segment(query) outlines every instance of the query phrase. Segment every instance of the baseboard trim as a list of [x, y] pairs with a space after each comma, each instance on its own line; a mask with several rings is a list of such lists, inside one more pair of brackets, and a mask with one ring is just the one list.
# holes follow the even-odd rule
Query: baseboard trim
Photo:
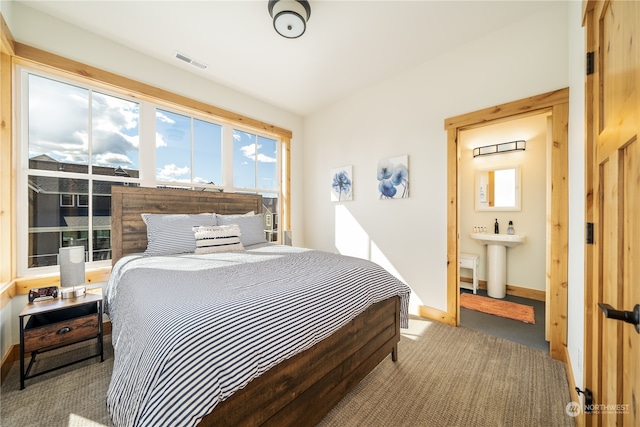
[[[506, 293], [509, 295], [531, 299], [539, 301], [546, 301], [546, 295], [545, 291], [537, 290], [535, 289], [525, 288], [507, 284], [506, 287]], [[485, 290], [487, 289], [487, 282], [484, 280], [478, 280], [478, 288]], [[460, 277], [460, 281], [467, 283], [472, 283], [472, 278], [464, 277]]]
[[[20, 360], [20, 345], [21, 344], [17, 343], [12, 345], [6, 353], [2, 360], [0, 368], [0, 384], [3, 383], [11, 368], [13, 363]], [[110, 335], [112, 331], [112, 326], [109, 320], [103, 322], [103, 335]]]
[[452, 326], [456, 326], [455, 319], [451, 318], [448, 313], [437, 309], [425, 306], [420, 305], [418, 308], [418, 315], [424, 318], [446, 324]]
[[20, 353], [20, 348], [19, 344], [13, 344], [7, 352], [2, 360], [2, 363], [0, 369], [0, 383], [3, 383], [14, 361], [18, 361]]

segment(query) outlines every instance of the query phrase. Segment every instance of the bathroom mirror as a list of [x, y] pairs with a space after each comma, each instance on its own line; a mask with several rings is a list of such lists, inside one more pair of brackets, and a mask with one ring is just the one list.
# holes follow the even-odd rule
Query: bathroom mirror
[[475, 201], [476, 211], [520, 211], [521, 207], [520, 176], [520, 166], [508, 167], [476, 170]]

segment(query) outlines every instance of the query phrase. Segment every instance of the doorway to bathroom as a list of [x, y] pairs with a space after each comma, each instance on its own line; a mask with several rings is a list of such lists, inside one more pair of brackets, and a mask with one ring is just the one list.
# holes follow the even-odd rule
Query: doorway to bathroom
[[[491, 224], [471, 224], [471, 231], [462, 227], [460, 217], [462, 198], [461, 173], [462, 137], [463, 133], [519, 119], [535, 116], [549, 117], [547, 137], [550, 142], [546, 152], [546, 168], [549, 174], [548, 188], [545, 192], [546, 204], [544, 229], [542, 237], [539, 230], [534, 233], [537, 243], [544, 242], [544, 289], [538, 284], [532, 287], [536, 296], [542, 294], [545, 301], [546, 328], [545, 335], [549, 345], [549, 353], [555, 359], [564, 360], [567, 329], [567, 270], [568, 214], [567, 210], [568, 190], [567, 180], [568, 158], [568, 89], [563, 89], [458, 116], [444, 120], [448, 136], [448, 233], [447, 315], [452, 317], [452, 324], [460, 325], [460, 271], [459, 267], [462, 237], [470, 234], [475, 226], [487, 227], [492, 232]], [[506, 290], [507, 296], [528, 298], [529, 287], [507, 284]], [[507, 141], [502, 140], [488, 142], [481, 145], [497, 144]], [[522, 189], [527, 190], [525, 182]]]
[[[475, 272], [478, 291], [484, 298], [466, 296], [461, 299], [460, 322], [461, 326], [509, 339], [548, 352], [549, 347], [545, 337], [545, 306], [547, 278], [546, 235], [548, 198], [551, 188], [551, 175], [547, 163], [551, 134], [551, 113], [545, 113], [529, 115], [460, 131], [458, 140], [459, 152], [458, 167], [459, 191], [458, 204], [459, 212], [460, 288], [473, 288], [473, 277]], [[504, 317], [512, 307], [534, 311], [534, 319], [527, 319], [528, 323]], [[498, 309], [489, 314], [470, 309], [465, 301], [473, 301]], [[481, 155], [478, 147], [488, 147], [491, 155]], [[492, 240], [512, 237], [517, 240], [506, 242]], [[504, 311], [499, 301], [507, 301], [521, 305], [504, 304]], [[502, 251], [502, 259], [496, 259], [497, 251]], [[469, 269], [469, 259], [474, 260], [473, 269]], [[503, 276], [496, 279], [496, 270]], [[491, 150], [497, 146], [502, 151]]]

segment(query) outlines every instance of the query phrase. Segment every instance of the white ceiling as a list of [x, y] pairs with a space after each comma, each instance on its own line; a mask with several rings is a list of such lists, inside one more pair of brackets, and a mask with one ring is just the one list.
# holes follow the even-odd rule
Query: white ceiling
[[[297, 39], [286, 39], [275, 33], [265, 0], [205, 1], [103, 1], [87, 0], [65, 1], [48, 0], [44, 1], [19, 1], [25, 5], [159, 59], [299, 115], [305, 116], [361, 89], [454, 48], [543, 9], [549, 1], [423, 1], [310, 0], [311, 14], [305, 35]], [[175, 59], [176, 50], [208, 65], [204, 71]]]

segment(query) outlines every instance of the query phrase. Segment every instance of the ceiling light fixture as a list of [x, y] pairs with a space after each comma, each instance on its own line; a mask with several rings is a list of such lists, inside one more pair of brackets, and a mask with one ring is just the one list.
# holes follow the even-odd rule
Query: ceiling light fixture
[[292, 39], [300, 37], [306, 31], [306, 23], [310, 16], [311, 10], [309, 2], [305, 0], [269, 0], [268, 4], [268, 8], [270, 15], [273, 19], [273, 25], [275, 30], [283, 37]]

